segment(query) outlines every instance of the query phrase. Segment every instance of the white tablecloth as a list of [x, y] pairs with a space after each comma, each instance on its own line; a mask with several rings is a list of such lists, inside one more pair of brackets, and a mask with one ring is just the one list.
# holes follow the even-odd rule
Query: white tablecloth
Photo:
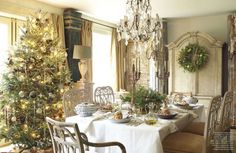
[[[131, 126], [127, 123], [119, 124], [111, 122], [107, 119], [104, 119], [100, 116], [84, 117], [74, 116], [66, 118], [66, 122], [74, 122], [78, 123], [81, 132], [85, 132], [89, 138], [89, 141], [97, 142], [120, 141], [126, 148], [127, 153], [163, 153], [161, 141], [169, 134], [181, 129], [185, 126], [196, 117], [192, 114], [196, 112], [199, 117], [202, 114], [198, 114], [203, 107], [203, 106], [199, 107], [191, 113], [189, 112], [179, 112], [175, 119], [169, 120], [159, 119], [156, 125], [151, 126], [144, 123], [137, 126]], [[116, 147], [107, 147], [105, 148], [96, 148], [97, 153], [120, 153], [121, 151]]]

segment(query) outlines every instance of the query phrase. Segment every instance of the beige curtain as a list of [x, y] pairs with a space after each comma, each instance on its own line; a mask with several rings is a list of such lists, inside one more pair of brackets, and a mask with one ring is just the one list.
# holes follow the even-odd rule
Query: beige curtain
[[59, 43], [61, 46], [61, 47], [65, 48], [65, 42], [64, 27], [64, 20], [62, 15], [50, 14], [49, 18], [52, 22], [52, 24], [54, 27], [56, 34], [55, 32], [56, 38], [59, 38]]
[[[92, 46], [92, 22], [90, 21], [84, 21], [84, 22], [81, 29], [81, 35], [82, 45], [87, 46], [93, 47]], [[92, 58], [88, 60], [88, 71], [86, 75], [86, 79], [90, 82], [92, 82]]]
[[125, 69], [124, 71], [125, 63], [124, 55], [125, 49], [126, 48], [124, 42], [125, 41], [118, 41], [117, 38], [117, 32], [115, 28], [112, 31], [112, 46], [111, 53], [112, 67], [113, 73], [112, 71], [114, 78], [114, 85], [113, 89], [116, 91], [119, 91], [120, 89], [124, 89], [125, 85], [124, 76]]

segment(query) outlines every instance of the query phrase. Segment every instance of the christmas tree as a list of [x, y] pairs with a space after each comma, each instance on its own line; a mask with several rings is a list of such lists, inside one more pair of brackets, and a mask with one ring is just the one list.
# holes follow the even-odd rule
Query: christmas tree
[[51, 21], [49, 19], [47, 13], [38, 12], [28, 18], [22, 29], [23, 34], [18, 42], [10, 53], [7, 65], [9, 71], [4, 74], [3, 79], [2, 88], [1, 86], [2, 93], [0, 101], [0, 108], [2, 109], [1, 118], [2, 122], [0, 132], [0, 139], [10, 140], [12, 143], [24, 148], [30, 148], [35, 147], [40, 148], [44, 148], [51, 145], [50, 135], [45, 120], [46, 116], [59, 120], [63, 118], [62, 105], [62, 95], [66, 87], [70, 83], [70, 78], [67, 67], [66, 58], [66, 52], [64, 48], [60, 46], [59, 40], [56, 35]]

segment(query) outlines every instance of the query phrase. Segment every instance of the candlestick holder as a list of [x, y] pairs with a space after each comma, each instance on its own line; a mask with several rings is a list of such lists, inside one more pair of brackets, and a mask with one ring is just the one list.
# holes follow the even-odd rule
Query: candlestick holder
[[[133, 63], [132, 68], [132, 75], [131, 80], [132, 86], [131, 105], [133, 106], [135, 102], [135, 95], [134, 97], [136, 90], [136, 84], [139, 79], [140, 79], [141, 75], [141, 73], [139, 69], [138, 71], [137, 68], [137, 63], [135, 68], [135, 66]], [[140, 65], [139, 68], [140, 69]]]

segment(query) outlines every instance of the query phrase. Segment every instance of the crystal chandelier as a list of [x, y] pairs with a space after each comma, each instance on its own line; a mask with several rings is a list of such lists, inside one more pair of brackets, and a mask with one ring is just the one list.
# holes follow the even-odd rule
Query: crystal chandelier
[[156, 14], [156, 18], [152, 18], [151, 15], [151, 9], [150, 0], [127, 0], [126, 5], [126, 14], [124, 17], [124, 19], [120, 21], [120, 24], [117, 29], [118, 35], [118, 40], [125, 39], [125, 44], [127, 45], [129, 39], [133, 40], [136, 45], [141, 42], [142, 43], [152, 42], [152, 48], [159, 48], [158, 45], [162, 36], [162, 22], [158, 15], [159, 14]]

